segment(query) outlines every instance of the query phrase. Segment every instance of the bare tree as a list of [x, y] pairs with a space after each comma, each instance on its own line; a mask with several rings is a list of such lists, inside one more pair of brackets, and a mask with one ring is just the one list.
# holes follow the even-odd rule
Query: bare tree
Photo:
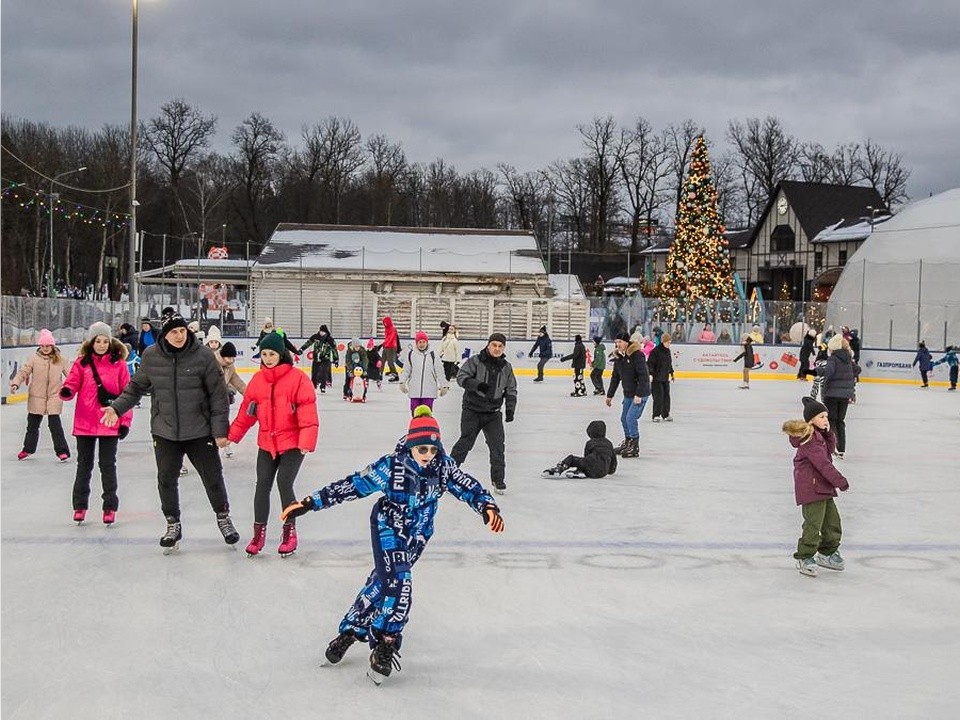
[[391, 143], [383, 134], [376, 134], [368, 138], [366, 145], [368, 161], [368, 179], [372, 197], [370, 221], [373, 224], [392, 225], [393, 215], [399, 183], [408, 166], [405, 154], [399, 143]]
[[655, 216], [669, 199], [666, 182], [671, 172], [665, 136], [654, 133], [649, 122], [642, 117], [637, 119], [633, 127], [625, 133], [620, 170], [629, 205], [631, 220], [631, 253], [636, 253], [640, 249], [640, 232], [641, 222], [646, 228], [645, 246], [648, 243]]
[[746, 122], [730, 121], [727, 136], [736, 151], [735, 161], [741, 175], [749, 225], [755, 222], [778, 182], [795, 177], [800, 157], [800, 143], [793, 137], [787, 134], [778, 118], [769, 116], [765, 119], [749, 118]]
[[800, 145], [798, 158], [800, 178], [805, 182], [820, 183], [829, 182], [831, 177], [832, 160], [821, 143], [807, 142]]
[[864, 179], [879, 193], [888, 208], [902, 203], [909, 199], [906, 193], [906, 184], [911, 173], [902, 166], [902, 155], [885, 150], [868, 138], [863, 147], [863, 151], [859, 164], [859, 169]]
[[305, 130], [304, 134], [307, 175], [311, 182], [315, 176], [319, 181], [321, 198], [328, 201], [325, 220], [336, 224], [340, 222], [341, 203], [344, 192], [349, 183], [353, 181], [358, 170], [364, 165], [365, 159], [360, 131], [350, 119], [331, 116], [310, 128]]
[[251, 242], [260, 243], [264, 241], [266, 229], [263, 225], [264, 206], [272, 192], [272, 188], [282, 162], [287, 153], [284, 134], [275, 127], [270, 120], [258, 113], [251, 113], [232, 133], [232, 142], [236, 149], [231, 159], [230, 165], [237, 191], [233, 199], [233, 207], [241, 222], [244, 234]]
[[530, 172], [521, 174], [511, 165], [502, 162], [497, 167], [502, 179], [501, 184], [505, 191], [505, 198], [508, 204], [507, 226], [531, 230], [536, 229], [543, 214], [543, 209], [546, 203], [546, 195], [549, 189], [547, 181], [543, 173]]
[[583, 158], [577, 158], [567, 161], [558, 161], [551, 164], [548, 172], [548, 176], [553, 195], [560, 207], [557, 226], [563, 227], [568, 236], [568, 243], [574, 243], [583, 250], [586, 244], [588, 222], [587, 215], [591, 194], [588, 168]]
[[621, 156], [624, 147], [623, 134], [612, 117], [608, 115], [604, 118], [594, 118], [590, 125], [579, 125], [578, 130], [587, 153], [584, 162], [591, 194], [591, 200], [589, 208], [589, 245], [596, 250], [602, 250], [608, 241], [610, 222], [618, 210], [617, 197], [619, 188]]

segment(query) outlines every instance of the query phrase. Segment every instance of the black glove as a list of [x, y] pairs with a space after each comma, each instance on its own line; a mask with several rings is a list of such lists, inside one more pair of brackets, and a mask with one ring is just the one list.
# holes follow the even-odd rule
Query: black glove
[[300, 501], [287, 506], [283, 511], [281, 515], [282, 522], [288, 522], [308, 512], [316, 509], [316, 504], [312, 496], [307, 496]]
[[514, 418], [514, 412], [510, 411], [505, 412], [505, 422], [509, 423], [513, 422]]
[[71, 398], [73, 394], [69, 387], [62, 387], [59, 393], [59, 396], [64, 399], [67, 400]]
[[120, 440], [124, 439], [128, 436], [129, 432], [129, 427], [120, 425], [118, 432], [118, 436]]
[[489, 389], [489, 384], [485, 382], [479, 382], [477, 386], [477, 391], [482, 394], [486, 394]]

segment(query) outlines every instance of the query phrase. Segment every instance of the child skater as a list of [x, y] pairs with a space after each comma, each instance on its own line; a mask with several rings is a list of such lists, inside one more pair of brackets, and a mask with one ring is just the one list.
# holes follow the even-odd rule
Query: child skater
[[918, 350], [913, 361], [912, 365], [916, 367], [919, 363], [919, 370], [922, 381], [922, 388], [929, 388], [928, 375], [933, 366], [932, 358], [931, 354], [924, 341], [920, 341], [918, 345]]
[[960, 362], [958, 359], [955, 346], [947, 346], [945, 349], [945, 356], [936, 362], [932, 363], [932, 367], [945, 363], [949, 365], [949, 380], [950, 384], [949, 391], [954, 391], [957, 389], [958, 377], [958, 371], [960, 371]]
[[754, 364], [753, 338], [746, 333], [741, 340], [743, 347], [743, 352], [734, 358], [733, 363], [743, 358], [743, 383], [738, 387], [741, 389], [750, 389], [750, 371]]
[[400, 389], [405, 394], [410, 393], [410, 411], [412, 416], [417, 407], [424, 405], [432, 410], [435, 399], [443, 396], [449, 391], [449, 382], [446, 378], [441, 358], [429, 345], [429, 337], [425, 331], [420, 330], [415, 333], [415, 347], [408, 350], [400, 374]]
[[[306, 453], [315, 451], [319, 425], [316, 404], [316, 391], [310, 379], [295, 367], [281, 337], [276, 332], [266, 335], [260, 342], [261, 367], [247, 386], [238, 416], [231, 424], [228, 434], [229, 442], [238, 443], [254, 423], [259, 423], [257, 442], [259, 448], [256, 467], [257, 479], [254, 501], [254, 518], [253, 537], [245, 550], [251, 558], [264, 548], [270, 505], [270, 495], [275, 478], [283, 507], [295, 502], [294, 483]], [[283, 523], [279, 554], [284, 558], [297, 550], [297, 537], [294, 520]]]
[[809, 396], [814, 399], [817, 399], [824, 381], [824, 371], [830, 352], [828, 347], [829, 339], [823, 336], [818, 346], [818, 351], [814, 363], [814, 379]]
[[583, 456], [568, 455], [555, 466], [544, 471], [542, 476], [546, 478], [566, 477], [573, 478], [602, 478], [609, 474], [615, 473], [617, 466], [616, 455], [611, 441], [606, 438], [606, 424], [602, 421], [596, 420], [589, 423], [586, 430], [589, 439], [585, 445]]
[[479, 514], [492, 533], [500, 533], [505, 527], [497, 506], [490, 494], [477, 480], [464, 472], [442, 446], [439, 424], [426, 406], [416, 408], [405, 437], [401, 438], [394, 450], [351, 475], [316, 491], [283, 511], [282, 517], [286, 523], [310, 510], [319, 510], [379, 492], [383, 494], [374, 505], [370, 519], [375, 567], [339, 626], [339, 632], [325, 651], [326, 661], [337, 664], [355, 641], [368, 642], [372, 649], [368, 677], [378, 685], [395, 669], [400, 670], [398, 659], [412, 598], [412, 567], [420, 557], [432, 535], [440, 497], [448, 491]]
[[383, 364], [381, 356], [382, 345], [376, 345], [373, 338], [369, 338], [366, 345], [368, 364], [367, 380], [376, 383], [378, 390], [382, 390], [382, 381], [383, 377], [382, 370]]
[[117, 339], [112, 337], [111, 329], [105, 322], [95, 322], [90, 327], [59, 395], [65, 400], [77, 399], [73, 430], [77, 446], [77, 468], [73, 492], [74, 522], [83, 523], [88, 507], [95, 452], [99, 443], [98, 461], [103, 491], [103, 524], [110, 525], [114, 523], [119, 503], [117, 492], [118, 485], [116, 461], [118, 441], [127, 436], [132, 420], [132, 411], [123, 414], [118, 424], [109, 427], [101, 422], [104, 408], [123, 391], [130, 379], [126, 363], [127, 348]]
[[[354, 400], [353, 382], [356, 368], [361, 368], [360, 378], [365, 380], [368, 369], [368, 357], [358, 338], [352, 338], [345, 350], [344, 357], [345, 379], [342, 398], [346, 401]], [[365, 401], [367, 389], [367, 383], [362, 381], [363, 396], [359, 401]]]
[[826, 406], [810, 397], [803, 397], [803, 419], [786, 421], [782, 428], [796, 452], [793, 462], [796, 504], [801, 506], [803, 519], [802, 532], [794, 555], [800, 574], [817, 577], [819, 566], [841, 572], [845, 562], [838, 551], [842, 534], [841, 521], [834, 499], [838, 490], [845, 491], [849, 488], [847, 480], [834, 466], [831, 460], [836, 444], [836, 438], [830, 427]]
[[586, 350], [581, 335], [575, 335], [574, 345], [571, 354], [561, 357], [560, 362], [572, 361], [572, 367], [574, 374], [574, 390], [571, 394], [572, 397], [577, 397], [586, 396], [586, 388], [583, 377], [586, 366]]
[[592, 357], [590, 378], [594, 388], [593, 395], [605, 395], [605, 391], [603, 383], [603, 375], [606, 365], [606, 349], [601, 336], [595, 336], [593, 340], [595, 344]]
[[22, 448], [18, 455], [18, 460], [24, 460], [36, 452], [39, 440], [40, 425], [45, 414], [57, 458], [64, 463], [70, 458], [69, 446], [65, 437], [60, 417], [62, 410], [62, 400], [59, 394], [68, 369], [50, 330], [44, 328], [39, 333], [37, 350], [23, 365], [10, 384], [10, 392], [15, 394], [22, 385], [28, 384], [27, 427]]

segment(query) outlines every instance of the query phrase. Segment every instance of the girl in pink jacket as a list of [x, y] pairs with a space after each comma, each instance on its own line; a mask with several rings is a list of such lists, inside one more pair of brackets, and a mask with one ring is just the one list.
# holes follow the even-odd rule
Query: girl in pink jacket
[[62, 410], [62, 401], [59, 394], [67, 371], [67, 365], [58, 348], [50, 330], [42, 329], [38, 337], [38, 350], [23, 365], [10, 384], [11, 393], [16, 393], [22, 385], [29, 384], [27, 426], [22, 449], [18, 454], [18, 460], [24, 460], [36, 452], [39, 440], [40, 425], [44, 416], [48, 417], [48, 425], [54, 445], [54, 450], [60, 462], [66, 462], [70, 456], [69, 446], [65, 437], [60, 417]]
[[81, 523], [85, 518], [88, 505], [95, 450], [99, 440], [99, 466], [103, 491], [103, 522], [107, 525], [113, 524], [118, 506], [116, 460], [118, 441], [128, 434], [132, 419], [132, 412], [125, 413], [117, 426], [108, 427], [101, 422], [104, 407], [121, 393], [130, 378], [125, 360], [127, 355], [126, 347], [117, 339], [113, 338], [110, 327], [102, 322], [95, 322], [90, 328], [60, 393], [64, 400], [77, 399], [74, 417], [73, 435], [77, 438], [77, 469], [73, 492], [74, 521]]

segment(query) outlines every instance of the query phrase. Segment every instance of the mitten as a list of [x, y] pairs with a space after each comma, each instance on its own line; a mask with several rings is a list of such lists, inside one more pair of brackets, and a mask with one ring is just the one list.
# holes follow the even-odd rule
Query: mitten
[[408, 387], [406, 383], [405, 382], [401, 382], [399, 387], [402, 393], [407, 394], [408, 392]]
[[504, 529], [504, 522], [497, 506], [488, 504], [483, 507], [482, 515], [484, 519], [484, 524], [488, 526], [491, 532], [498, 533], [502, 532]]
[[486, 394], [489, 389], [489, 384], [485, 382], [479, 382], [477, 386], [477, 391], [482, 394]]
[[445, 387], [441, 387], [439, 390], [439, 396], [442, 397], [446, 395], [449, 389], [449, 388]]
[[317, 506], [312, 496], [307, 496], [300, 501], [288, 505], [283, 511], [281, 515], [281, 521], [287, 522], [296, 518], [304, 514], [309, 511], [315, 510]]
[[73, 395], [72, 391], [69, 387], [63, 386], [59, 393], [60, 397], [66, 400], [70, 399]]
[[509, 423], [513, 422], [514, 418], [514, 412], [512, 411], [506, 411], [505, 416], [505, 422]]
[[118, 436], [120, 440], [124, 439], [128, 436], [129, 432], [129, 426], [120, 426], [118, 432]]

